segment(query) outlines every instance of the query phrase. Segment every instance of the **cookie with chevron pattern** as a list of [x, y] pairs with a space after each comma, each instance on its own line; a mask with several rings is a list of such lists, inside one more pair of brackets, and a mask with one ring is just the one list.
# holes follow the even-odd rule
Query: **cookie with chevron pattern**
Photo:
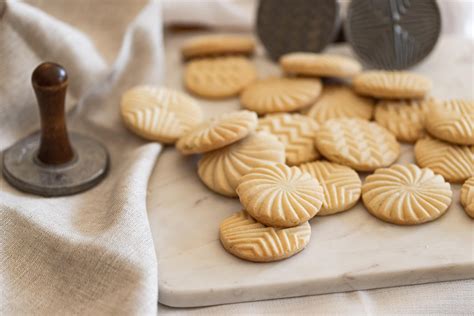
[[136, 134], [146, 139], [162, 142], [167, 144], [171, 144], [202, 122], [202, 110], [196, 101], [182, 93], [174, 90], [161, 87], [147, 86], [137, 86], [125, 92], [121, 99], [121, 115], [124, 123], [127, 128]]
[[266, 131], [274, 135], [276, 135], [285, 146], [286, 161], [288, 165], [297, 165], [306, 162], [312, 161], [319, 158], [319, 154], [314, 145], [314, 139], [319, 126], [312, 118], [298, 114], [286, 114], [278, 114], [268, 115], [260, 119], [258, 125], [258, 130]]
[[345, 211], [353, 207], [359, 200], [361, 193], [361, 181], [357, 172], [350, 168], [339, 164], [326, 161], [316, 161], [314, 162], [306, 163], [299, 166], [302, 171], [310, 174], [319, 182], [323, 189], [324, 195], [324, 201], [320, 211], [317, 215], [329, 215]]
[[461, 189], [461, 203], [463, 206], [466, 213], [472, 218], [474, 218], [474, 176], [470, 178], [463, 184], [463, 185]]
[[358, 119], [353, 119], [343, 118], [339, 119], [330, 120], [320, 126], [315, 138], [316, 145], [320, 153], [330, 161], [342, 164], [353, 168], [359, 171], [372, 171], [378, 168], [389, 166], [396, 161], [400, 154], [400, 146], [393, 135], [387, 130], [376, 123]]
[[467, 146], [451, 144], [446, 142], [429, 137], [425, 137], [417, 141], [414, 148], [416, 162], [420, 167], [433, 169], [432, 170], [436, 173], [440, 174], [448, 181], [452, 183], [461, 183], [470, 177], [474, 176], [474, 146]]
[[311, 226], [306, 222], [298, 226], [287, 228], [277, 228], [265, 226], [254, 219], [245, 211], [241, 211], [222, 221], [219, 231], [220, 240], [224, 248], [230, 253], [242, 259], [255, 262], [267, 262], [276, 261], [288, 258], [303, 250], [310, 240], [311, 234]]
[[404, 165], [398, 164], [387, 168], [381, 168], [375, 171], [375, 173], [367, 177], [362, 187], [362, 199], [367, 209], [371, 214], [384, 221], [401, 225], [412, 225], [425, 223], [437, 219], [447, 211], [452, 201], [452, 194], [450, 184], [445, 181], [442, 176], [435, 174], [431, 169], [427, 168], [420, 169], [419, 167], [413, 164]]
[[425, 122], [425, 126], [429, 134], [439, 139], [452, 143], [460, 145], [474, 145], [474, 101], [470, 100], [452, 100], [441, 103], [430, 103], [429, 108], [430, 115], [427, 116]]
[[250, 36], [231, 34], [214, 34], [210, 35], [204, 35], [191, 38], [191, 39], [183, 44], [182, 51], [183, 57], [187, 59], [202, 56], [208, 56], [232, 54], [237, 54], [248, 55], [252, 54], [256, 46], [254, 38]]
[[285, 151], [284, 144], [277, 139], [277, 137], [266, 132], [255, 132], [242, 140], [233, 144], [211, 152], [204, 154], [198, 164], [198, 173], [200, 178], [206, 185], [210, 189], [220, 194], [231, 197], [236, 197], [237, 195], [235, 190], [241, 177], [247, 173], [253, 168], [275, 163], [285, 163]]
[[253, 169], [241, 178], [238, 186], [236, 190], [240, 200], [246, 211], [254, 218], [258, 221], [266, 225], [276, 227], [291, 227], [299, 225], [309, 220], [318, 213], [324, 200], [323, 190], [317, 180], [308, 173], [302, 171], [297, 167], [288, 167], [287, 165], [278, 163]]
[[322, 77], [345, 78], [352, 77], [361, 71], [362, 67], [359, 62], [351, 58], [343, 56], [330, 54], [322, 54], [303, 52], [294, 52], [282, 56], [279, 61], [281, 67], [286, 73], [300, 75]]

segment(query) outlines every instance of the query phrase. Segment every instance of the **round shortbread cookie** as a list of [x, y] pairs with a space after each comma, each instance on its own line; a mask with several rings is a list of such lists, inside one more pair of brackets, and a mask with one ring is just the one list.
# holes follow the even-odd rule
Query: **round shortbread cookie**
[[194, 60], [187, 63], [184, 72], [184, 80], [186, 88], [192, 93], [201, 97], [214, 99], [231, 97], [237, 95], [247, 86], [257, 79], [257, 73], [255, 67], [251, 61], [244, 57], [231, 57], [202, 58]]
[[423, 125], [424, 115], [427, 103], [425, 101], [409, 100], [402, 100], [394, 101], [385, 100], [378, 103], [375, 109], [375, 121], [394, 134], [397, 139], [402, 142], [414, 143], [425, 134]]
[[326, 161], [317, 161], [300, 165], [299, 167], [303, 172], [307, 172], [313, 176], [319, 182], [323, 189], [324, 197], [323, 205], [317, 215], [329, 215], [341, 212], [349, 209], [357, 203], [361, 194], [361, 181], [357, 172], [346, 166]]
[[362, 68], [361, 64], [352, 58], [330, 54], [322, 54], [302, 52], [297, 52], [291, 53], [282, 56], [279, 61], [280, 65], [284, 71], [289, 74], [293, 74], [309, 76], [345, 78], [353, 76], [361, 72]]
[[268, 226], [281, 227], [291, 227], [304, 223], [316, 215], [319, 211], [324, 200], [323, 190], [317, 180], [308, 173], [302, 171], [297, 167], [289, 167], [283, 164], [275, 164], [253, 169], [242, 177], [236, 190], [242, 204], [249, 214], [258, 221]]
[[454, 183], [462, 183], [468, 178], [474, 175], [474, 146], [467, 146], [455, 145], [428, 137], [417, 140], [414, 149], [416, 162], [419, 166], [424, 168], [426, 167], [443, 176], [448, 181]]
[[256, 221], [246, 211], [241, 211], [222, 221], [219, 231], [220, 240], [223, 246], [228, 252], [242, 259], [255, 262], [268, 262], [280, 260], [290, 257], [303, 250], [310, 240], [311, 232], [311, 228], [310, 223], [306, 222], [298, 226], [289, 228], [276, 228], [266, 226]]
[[343, 118], [328, 121], [322, 125], [316, 134], [315, 142], [319, 152], [329, 160], [338, 163], [351, 167], [359, 171], [372, 171], [378, 168], [389, 166], [396, 161], [400, 154], [400, 146], [393, 135], [388, 131], [376, 123], [358, 119], [351, 119]]
[[258, 123], [258, 119], [255, 112], [243, 110], [224, 114], [213, 118], [210, 120], [201, 124], [178, 140], [175, 147], [183, 154], [188, 154], [203, 153], [218, 149], [236, 142], [245, 137], [255, 130]]
[[319, 158], [320, 156], [314, 144], [314, 139], [319, 126], [313, 119], [299, 114], [285, 114], [278, 114], [268, 115], [262, 118], [260, 117], [257, 129], [260, 130], [266, 131], [278, 137], [280, 141], [284, 143], [285, 147], [286, 163], [289, 165], [297, 165], [301, 163], [312, 161]]
[[367, 71], [355, 76], [352, 83], [355, 91], [360, 94], [380, 98], [399, 99], [422, 98], [430, 91], [432, 84], [429, 79], [421, 75], [415, 73], [399, 71]]
[[359, 118], [367, 120], [371, 120], [374, 109], [374, 101], [370, 98], [363, 97], [358, 95], [349, 87], [336, 85], [330, 85], [324, 87], [321, 95], [305, 114], [306, 115], [315, 119], [319, 124], [331, 119], [342, 118]]
[[463, 185], [461, 189], [461, 203], [463, 206], [466, 213], [472, 218], [474, 218], [474, 176], [470, 178], [463, 184]]
[[439, 139], [460, 145], [474, 145], [474, 101], [462, 100], [452, 100], [441, 103], [430, 103], [429, 108], [429, 115], [426, 116], [425, 127], [431, 135]]
[[204, 35], [195, 37], [185, 42], [182, 48], [183, 57], [187, 59], [190, 58], [204, 56], [228, 54], [241, 54], [248, 55], [252, 54], [256, 46], [254, 38], [242, 35], [220, 34], [215, 34], [213, 35]]
[[198, 163], [198, 173], [202, 181], [212, 190], [223, 195], [231, 197], [236, 197], [237, 195], [235, 190], [241, 177], [247, 173], [253, 168], [275, 163], [285, 163], [285, 149], [284, 144], [279, 141], [276, 136], [270, 134], [265, 132], [257, 132], [252, 134], [240, 141], [220, 149], [206, 153]]
[[420, 224], [435, 220], [447, 211], [452, 201], [452, 192], [449, 183], [445, 182], [442, 176], [435, 174], [430, 168], [425, 168], [421, 169], [413, 164], [404, 165], [398, 164], [387, 168], [383, 168], [376, 170], [374, 174], [368, 176], [365, 181], [362, 187], [362, 199], [367, 209], [371, 214], [384, 221], [401, 225], [411, 225]]
[[322, 85], [320, 79], [310, 78], [280, 78], [275, 77], [258, 81], [246, 87], [241, 94], [240, 100], [243, 107], [261, 114], [296, 111], [312, 104], [320, 94], [322, 89]]
[[149, 140], [159, 141], [168, 144], [172, 144], [202, 121], [203, 115], [200, 106], [191, 98], [180, 92], [168, 88], [148, 86], [137, 86], [125, 92], [121, 99], [121, 116], [126, 127], [137, 135]]

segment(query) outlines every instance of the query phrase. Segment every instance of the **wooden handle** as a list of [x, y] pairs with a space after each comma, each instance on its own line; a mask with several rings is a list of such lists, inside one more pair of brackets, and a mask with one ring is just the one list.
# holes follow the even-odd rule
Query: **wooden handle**
[[37, 158], [42, 162], [51, 165], [56, 165], [66, 163], [72, 160], [74, 156], [73, 150], [69, 140], [65, 118], [65, 99], [68, 83], [68, 79], [66, 71], [63, 67], [57, 64], [49, 62], [46, 62], [39, 65], [34, 71], [32, 75], [32, 83], [36, 96], [39, 108], [41, 119], [41, 134], [40, 145]]

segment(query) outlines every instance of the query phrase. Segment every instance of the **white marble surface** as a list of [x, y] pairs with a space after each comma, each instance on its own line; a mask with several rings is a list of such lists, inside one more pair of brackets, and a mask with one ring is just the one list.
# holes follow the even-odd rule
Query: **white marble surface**
[[[159, 263], [159, 301], [164, 304], [179, 307], [198, 306], [345, 291], [469, 278], [474, 278], [474, 222], [464, 214], [459, 203], [459, 185], [453, 186], [455, 191], [453, 203], [448, 213], [435, 222], [415, 227], [400, 227], [382, 222], [371, 216], [360, 204], [348, 212], [328, 217], [316, 218], [311, 221], [313, 232], [310, 244], [302, 253], [288, 260], [267, 264], [256, 264], [243, 261], [225, 252], [218, 241], [218, 225], [225, 218], [241, 208], [238, 200], [225, 198], [211, 192], [200, 181], [196, 173], [197, 157], [182, 157], [172, 148], [167, 148], [159, 159], [149, 185], [148, 209]], [[429, 75], [434, 81], [433, 95], [440, 98], [459, 97], [473, 98], [473, 47], [470, 41], [454, 50], [453, 39], [444, 39], [428, 59], [414, 70]], [[178, 47], [186, 34], [167, 39], [167, 86], [181, 88], [181, 63]], [[225, 102], [206, 102], [202, 100], [202, 104], [208, 116], [239, 108], [238, 100], [229, 100]], [[261, 75], [278, 74], [278, 68], [265, 60], [260, 52], [256, 58], [257, 66]], [[411, 146], [404, 146], [404, 156], [399, 161], [408, 161], [412, 159]], [[340, 46], [331, 49], [349, 55], [347, 47]]]

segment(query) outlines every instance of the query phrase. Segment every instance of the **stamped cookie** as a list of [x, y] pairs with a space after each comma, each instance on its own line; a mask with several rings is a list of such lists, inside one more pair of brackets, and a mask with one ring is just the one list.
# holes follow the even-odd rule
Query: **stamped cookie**
[[242, 177], [237, 188], [237, 193], [242, 204], [249, 214], [258, 221], [268, 226], [281, 227], [290, 227], [302, 224], [316, 215], [319, 211], [324, 200], [323, 190], [317, 180], [308, 173], [302, 172], [298, 167], [289, 167], [283, 164], [275, 164], [253, 169]]
[[125, 92], [121, 99], [121, 113], [122, 119], [126, 127], [136, 134], [146, 139], [158, 141], [168, 144], [172, 144], [202, 121], [202, 110], [196, 101], [182, 93], [174, 90], [161, 87], [145, 86], [137, 86]]
[[432, 84], [429, 79], [421, 75], [415, 73], [399, 71], [367, 71], [355, 76], [352, 83], [355, 91], [360, 94], [380, 98], [399, 99], [422, 98], [430, 91]]
[[324, 87], [321, 95], [311, 107], [306, 115], [315, 119], [318, 123], [322, 123], [330, 119], [341, 118], [358, 118], [368, 120], [372, 118], [374, 107], [374, 101], [370, 98], [360, 96], [353, 92], [352, 88], [340, 85], [329, 85]]
[[279, 141], [276, 136], [270, 134], [265, 132], [257, 132], [250, 135], [242, 140], [228, 146], [206, 153], [198, 163], [198, 173], [202, 181], [212, 190], [223, 195], [231, 197], [236, 197], [237, 195], [235, 190], [241, 177], [247, 173], [253, 168], [264, 166], [270, 164], [285, 162], [285, 149], [284, 144]]
[[241, 95], [240, 100], [243, 107], [261, 114], [281, 112], [289, 112], [299, 110], [312, 104], [320, 94], [322, 87], [320, 79], [300, 78], [280, 78], [274, 77], [255, 82], [244, 89]]
[[299, 167], [302, 171], [310, 174], [319, 182], [322, 187], [324, 195], [323, 205], [317, 215], [329, 215], [341, 212], [349, 209], [357, 203], [361, 194], [361, 181], [358, 174], [354, 170], [349, 167], [326, 161], [317, 161], [300, 165]]
[[179, 139], [175, 147], [183, 154], [188, 154], [203, 153], [218, 149], [236, 142], [250, 134], [257, 127], [258, 121], [256, 113], [244, 110], [223, 114], [201, 124]]
[[255, 41], [251, 36], [224, 34], [217, 34], [212, 35], [206, 35], [195, 37], [189, 40], [183, 45], [182, 50], [183, 57], [187, 59], [189, 58], [214, 55], [231, 54], [239, 54], [248, 55], [252, 54], [255, 49]]
[[461, 191], [461, 204], [462, 204], [464, 208], [466, 213], [472, 218], [474, 218], [474, 176], [470, 178], [463, 184]]
[[462, 183], [468, 178], [474, 175], [474, 146], [464, 146], [451, 144], [428, 137], [417, 140], [414, 149], [416, 162], [419, 166], [424, 168], [426, 167], [443, 176], [448, 181], [454, 183]]
[[375, 112], [375, 121], [382, 126], [394, 134], [397, 139], [402, 142], [414, 143], [425, 134], [423, 125], [424, 115], [426, 108], [426, 101], [408, 100], [385, 100], [380, 102], [376, 105]]
[[432, 102], [429, 106], [429, 115], [426, 116], [425, 127], [431, 135], [439, 139], [460, 145], [474, 145], [474, 101], [462, 100], [452, 100], [441, 103]]
[[186, 88], [192, 93], [201, 97], [214, 99], [231, 97], [237, 95], [247, 86], [257, 79], [257, 73], [255, 67], [251, 61], [244, 57], [236, 57], [230, 56], [228, 57], [204, 58], [191, 61], [187, 63], [184, 72], [184, 80]]
[[449, 183], [445, 182], [442, 176], [435, 174], [430, 168], [425, 168], [421, 169], [413, 164], [404, 165], [398, 164], [387, 168], [383, 168], [376, 170], [374, 174], [368, 176], [365, 181], [362, 187], [362, 199], [367, 209], [371, 214], [384, 221], [401, 225], [411, 225], [420, 224], [435, 220], [447, 211], [452, 201], [452, 192]]
[[297, 52], [284, 55], [280, 58], [280, 65], [284, 71], [289, 74], [293, 74], [309, 76], [345, 78], [353, 76], [361, 72], [362, 68], [359, 62], [351, 58], [332, 54], [322, 54], [302, 52]]
[[378, 168], [389, 166], [396, 161], [400, 154], [400, 146], [393, 135], [385, 129], [376, 123], [358, 119], [350, 119], [345, 118], [330, 120], [322, 125], [316, 134], [315, 140], [318, 151], [329, 160], [338, 163], [351, 167], [359, 171], [372, 171]]
[[319, 127], [319, 125], [311, 118], [298, 114], [285, 114], [278, 114], [268, 115], [260, 119], [258, 125], [257, 129], [265, 131], [277, 136], [285, 145], [286, 161], [288, 165], [297, 165], [304, 162], [312, 161], [319, 158], [320, 156], [314, 145], [314, 138]]
[[222, 221], [219, 232], [221, 242], [224, 248], [230, 253], [242, 259], [255, 262], [268, 262], [281, 260], [292, 256], [304, 249], [310, 240], [311, 234], [311, 226], [306, 222], [298, 226], [287, 228], [276, 228], [266, 226], [256, 221], [246, 211], [241, 211]]

